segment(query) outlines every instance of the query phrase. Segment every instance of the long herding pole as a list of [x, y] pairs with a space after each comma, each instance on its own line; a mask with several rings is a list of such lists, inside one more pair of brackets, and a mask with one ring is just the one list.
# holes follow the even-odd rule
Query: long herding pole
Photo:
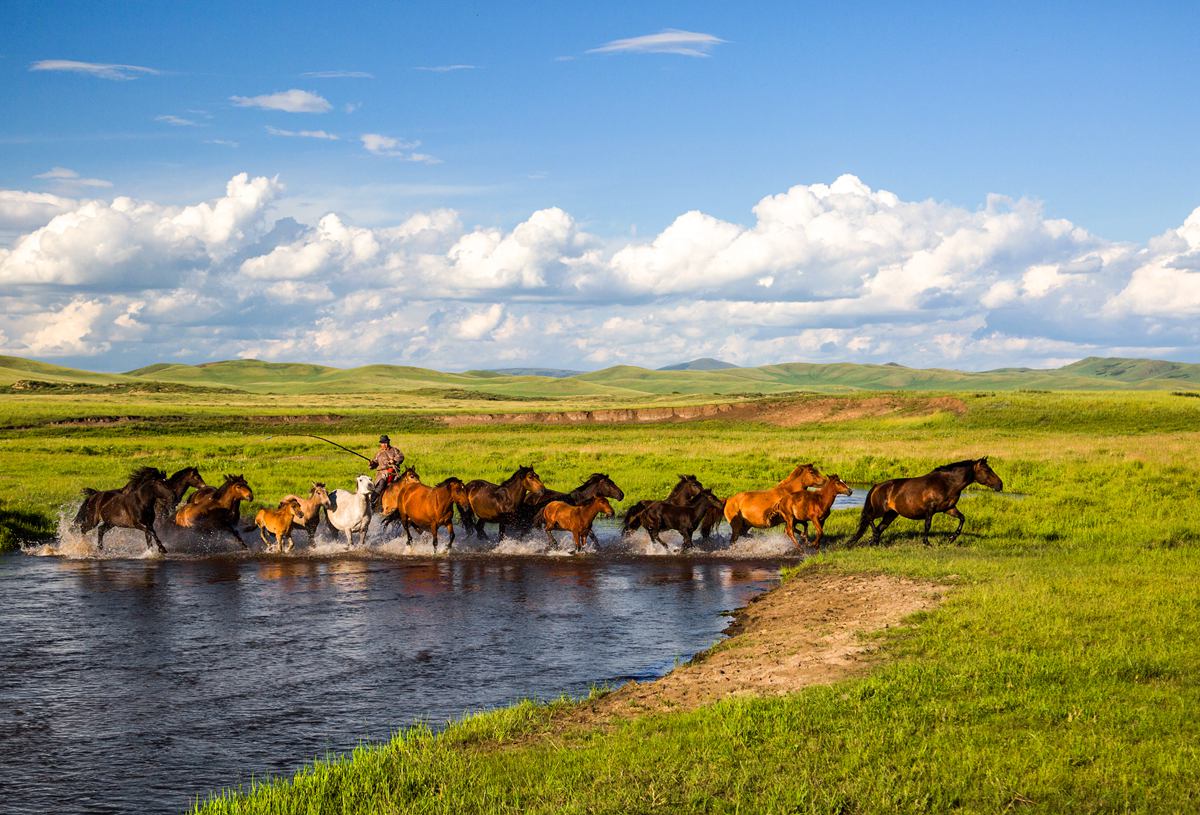
[[323, 441], [351, 454], [370, 462], [370, 458], [346, 447], [326, 438], [310, 434], [287, 433], [283, 434], [277, 434], [264, 438], [263, 441], [269, 440], [278, 436], [299, 437], [307, 437], [317, 439]]

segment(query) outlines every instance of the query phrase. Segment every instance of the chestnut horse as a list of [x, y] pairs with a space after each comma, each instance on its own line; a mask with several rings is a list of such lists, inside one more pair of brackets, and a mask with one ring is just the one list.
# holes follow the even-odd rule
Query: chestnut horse
[[811, 543], [819, 552], [824, 524], [831, 512], [831, 508], [838, 495], [852, 495], [853, 491], [837, 474], [829, 475], [825, 484], [817, 491], [803, 491], [789, 494], [782, 499], [775, 509], [782, 514], [785, 523], [794, 530], [796, 522], [802, 525], [804, 543], [809, 545], [808, 524], [812, 522], [817, 536]]
[[114, 527], [137, 529], [145, 534], [147, 550], [153, 543], [161, 553], [166, 551], [154, 528], [156, 505], [160, 502], [169, 502], [175, 500], [175, 494], [163, 471], [150, 467], [140, 467], [132, 473], [126, 486], [118, 490], [100, 491], [89, 488], [84, 488], [85, 499], [76, 516], [72, 525], [85, 535], [92, 529], [98, 527], [97, 549], [103, 550], [103, 538], [107, 531]]
[[579, 486], [567, 493], [546, 488], [540, 493], [527, 493], [510, 523], [517, 535], [526, 534], [532, 530], [537, 515], [541, 508], [553, 500], [563, 501], [575, 505], [580, 505], [598, 496], [620, 501], [624, 499], [624, 492], [606, 473], [592, 473]]
[[183, 506], [175, 514], [175, 525], [186, 528], [226, 528], [232, 531], [243, 548], [248, 548], [237, 532], [236, 526], [240, 516], [240, 505], [243, 500], [253, 500], [253, 491], [242, 475], [225, 474], [223, 485], [215, 489], [209, 487], [195, 492]]
[[285, 495], [282, 501], [294, 500], [298, 505], [298, 514], [297, 525], [303, 527], [307, 532], [310, 543], [314, 540], [316, 530], [319, 524], [321, 507], [330, 508], [331, 502], [326, 486], [321, 482], [313, 482], [308, 499], [294, 494]]
[[256, 514], [253, 525], [249, 528], [257, 527], [266, 551], [271, 551], [272, 545], [266, 535], [267, 531], [274, 534], [276, 539], [274, 544], [276, 551], [281, 553], [285, 551], [284, 543], [286, 540], [286, 551], [290, 552], [293, 548], [292, 529], [302, 525], [302, 517], [299, 499], [289, 497], [282, 500], [276, 509], [261, 508]]
[[609, 517], [614, 516], [614, 510], [604, 496], [596, 496], [585, 503], [578, 505], [573, 505], [563, 501], [551, 501], [542, 508], [535, 519], [535, 524], [544, 527], [552, 548], [557, 548], [557, 542], [551, 530], [562, 530], [571, 532], [574, 537], [575, 545], [574, 554], [580, 551], [584, 542], [591, 533], [593, 523], [598, 514], [604, 514]]
[[469, 508], [462, 513], [465, 526], [483, 539], [487, 540], [484, 528], [485, 523], [492, 522], [499, 524], [499, 537], [503, 538], [506, 524], [510, 523], [517, 509], [528, 493], [539, 493], [545, 489], [538, 475], [531, 466], [521, 466], [507, 479], [500, 486], [484, 480], [472, 480], [465, 485]]
[[[661, 502], [681, 506], [688, 504], [705, 489], [703, 485], [695, 475], [678, 474], [678, 481], [666, 498]], [[635, 503], [626, 512], [622, 532], [626, 534], [638, 528], [640, 523], [637, 519], [646, 507], [657, 502], [652, 500], [643, 500]]]
[[402, 519], [400, 513], [402, 501], [405, 493], [410, 489], [422, 482], [414, 466], [408, 466], [385, 487], [380, 498], [380, 510], [382, 523], [389, 525]]
[[1003, 490], [1003, 482], [990, 467], [986, 456], [976, 460], [969, 459], [941, 466], [922, 476], [889, 480], [873, 486], [868, 493], [863, 507], [859, 527], [848, 543], [855, 544], [870, 526], [873, 533], [873, 544], [879, 544], [885, 529], [899, 516], [914, 520], [924, 520], [923, 543], [930, 546], [928, 537], [933, 516], [943, 512], [958, 520], [958, 525], [948, 540], [955, 543], [964, 527], [965, 517], [956, 506], [962, 492], [970, 483], [978, 483], [997, 491]]
[[710, 489], [705, 489], [687, 504], [676, 504], [665, 501], [657, 501], [649, 502], [637, 512], [635, 517], [631, 518], [632, 512], [626, 516], [626, 528], [634, 529], [640, 526], [646, 529], [653, 541], [662, 545], [666, 548], [667, 544], [658, 537], [659, 531], [668, 530], [678, 531], [683, 537], [682, 546], [686, 548], [692, 546], [694, 533], [711, 511], [721, 512], [725, 503], [715, 496]]
[[433, 535], [433, 550], [437, 551], [439, 527], [447, 527], [449, 535], [447, 550], [452, 546], [455, 539], [453, 524], [453, 507], [458, 506], [460, 510], [468, 506], [464, 483], [458, 478], [452, 476], [432, 487], [416, 482], [401, 495], [399, 513], [407, 536], [407, 545], [412, 546], [411, 526], [428, 529]]
[[[778, 524], [783, 518], [775, 509], [778, 503], [791, 493], [803, 491], [812, 486], [823, 486], [827, 480], [812, 463], [797, 466], [788, 476], [772, 489], [760, 491], [747, 491], [735, 494], [725, 501], [724, 517], [731, 525], [731, 546], [748, 527], [765, 528]], [[792, 525], [788, 524], [785, 530], [794, 546], [798, 546]]]

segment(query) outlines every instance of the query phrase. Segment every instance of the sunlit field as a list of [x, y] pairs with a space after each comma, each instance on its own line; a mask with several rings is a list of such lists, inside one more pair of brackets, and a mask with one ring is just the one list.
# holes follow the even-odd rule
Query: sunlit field
[[[928, 578], [953, 587], [942, 607], [882, 636], [884, 660], [866, 677], [773, 699], [726, 701], [690, 713], [659, 714], [595, 730], [555, 723], [555, 706], [524, 705], [459, 722], [444, 730], [403, 732], [391, 743], [320, 762], [298, 776], [223, 795], [199, 807], [204, 812], [711, 811], [994, 811], [1027, 805], [1044, 811], [1189, 811], [1200, 805], [1200, 686], [1200, 514], [1194, 510], [1200, 469], [1200, 400], [1164, 393], [1096, 394], [962, 393], [967, 411], [784, 427], [723, 421], [643, 425], [442, 427], [430, 406], [398, 397], [240, 397], [180, 406], [177, 395], [103, 401], [75, 396], [3, 397], [1, 492], [7, 536], [49, 534], [84, 485], [116, 487], [134, 465], [151, 464], [169, 470], [195, 463], [211, 481], [226, 472], [244, 473], [262, 504], [317, 480], [346, 487], [364, 462], [313, 439], [271, 434], [312, 432], [369, 453], [379, 432], [388, 432], [428, 481], [446, 476], [502, 478], [519, 464], [533, 464], [549, 485], [568, 489], [594, 470], [607, 472], [624, 488], [629, 502], [666, 493], [679, 473], [695, 473], [720, 494], [775, 483], [797, 462], [812, 461], [858, 486], [959, 459], [986, 455], [1005, 483], [1004, 494], [971, 488], [960, 505], [968, 521], [959, 546], [945, 542], [952, 520], [936, 519], [932, 547], [920, 545], [917, 522], [898, 520], [879, 547], [844, 545], [858, 518], [851, 512], [836, 512], [827, 525], [831, 550], [798, 568], [879, 571]], [[86, 414], [152, 417], [108, 425], [54, 425]], [[321, 416], [282, 424], [270, 415]]]

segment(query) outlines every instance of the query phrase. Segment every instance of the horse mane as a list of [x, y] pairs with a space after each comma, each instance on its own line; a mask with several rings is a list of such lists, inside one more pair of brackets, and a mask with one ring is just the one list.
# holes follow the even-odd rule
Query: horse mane
[[223, 496], [232, 486], [239, 484], [249, 487], [243, 475], [239, 475], [225, 474], [223, 484], [216, 490]]
[[459, 483], [460, 485], [464, 483], [459, 478], [455, 476], [450, 476], [435, 485], [435, 487], [443, 487], [455, 482]]
[[165, 481], [167, 477], [164, 471], [150, 466], [142, 466], [132, 471], [129, 477], [129, 487], [137, 487], [151, 481]]
[[966, 468], [973, 468], [977, 460], [973, 459], [967, 459], [935, 467], [933, 472], [943, 472]]
[[518, 469], [502, 483], [507, 484], [524, 477], [527, 473], [534, 472], [533, 467], [523, 465], [518, 467]]

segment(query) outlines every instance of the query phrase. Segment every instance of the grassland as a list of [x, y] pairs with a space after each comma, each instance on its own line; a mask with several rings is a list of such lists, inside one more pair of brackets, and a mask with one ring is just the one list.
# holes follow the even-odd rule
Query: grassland
[[[96, 395], [0, 396], [1, 510], [51, 520], [83, 484], [116, 484], [131, 466], [146, 462], [170, 468], [198, 462], [205, 475], [243, 471], [265, 501], [318, 479], [347, 484], [362, 463], [309, 438], [262, 438], [280, 430], [321, 433], [364, 451], [386, 429], [429, 479], [449, 474], [498, 478], [520, 463], [533, 463], [551, 485], [571, 485], [596, 469], [613, 474], [631, 499], [664, 492], [678, 472], [695, 472], [720, 493], [773, 482], [796, 460], [810, 460], [859, 484], [986, 452], [1014, 496], [976, 491], [961, 505], [969, 520], [961, 546], [921, 547], [913, 523], [896, 522], [884, 548], [839, 546], [855, 521], [841, 512], [830, 520], [834, 548], [802, 568], [924, 576], [957, 587], [942, 607], [880, 637], [885, 660], [867, 677], [772, 699], [728, 700], [690, 712], [656, 714], [602, 728], [560, 725], [555, 706], [523, 705], [466, 719], [437, 733], [417, 728], [388, 743], [318, 763], [294, 777], [219, 796], [199, 807], [201, 812], [926, 812], [930, 811], [1181, 812], [1200, 806], [1200, 514], [1194, 510], [1200, 469], [1200, 400], [1160, 393], [962, 393], [966, 412], [830, 423], [797, 428], [717, 421], [655, 425], [442, 427], [428, 417], [446, 402], [436, 395], [415, 396], [397, 411], [388, 397], [188, 397], [188, 406], [168, 394], [124, 396], [117, 405]], [[90, 414], [143, 417], [102, 425], [54, 424]], [[466, 401], [460, 409], [495, 409], [491, 403]]]

